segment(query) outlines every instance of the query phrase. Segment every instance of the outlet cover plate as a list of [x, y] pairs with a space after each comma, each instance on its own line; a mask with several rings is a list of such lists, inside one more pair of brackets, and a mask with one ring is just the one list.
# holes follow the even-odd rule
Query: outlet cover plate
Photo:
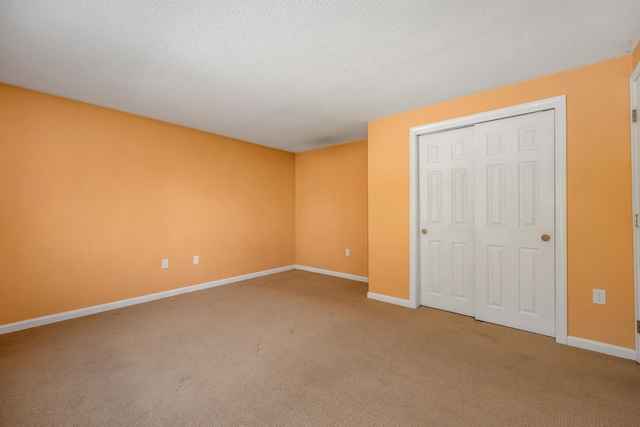
[[596, 289], [594, 287], [593, 292], [593, 300], [592, 300], [594, 304], [606, 305], [606, 290]]

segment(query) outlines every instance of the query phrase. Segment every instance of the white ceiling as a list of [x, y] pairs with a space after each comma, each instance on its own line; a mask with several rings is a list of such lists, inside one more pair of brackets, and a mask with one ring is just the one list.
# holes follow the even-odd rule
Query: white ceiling
[[630, 53], [640, 38], [640, 0], [314, 0], [159, 1], [155, 0], [62, 1], [58, 0], [0, 0], [0, 82], [70, 98], [293, 152], [298, 152], [366, 137], [367, 121], [434, 103]]

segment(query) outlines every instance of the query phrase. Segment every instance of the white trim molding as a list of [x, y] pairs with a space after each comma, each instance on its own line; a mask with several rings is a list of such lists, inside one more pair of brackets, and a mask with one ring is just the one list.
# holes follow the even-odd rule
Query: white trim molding
[[[640, 214], [640, 135], [638, 131], [638, 124], [633, 122], [630, 118], [631, 134], [632, 198], [632, 214]], [[635, 313], [634, 323], [640, 321], [640, 228], [632, 226], [633, 233], [634, 271]], [[640, 62], [630, 76], [630, 116], [632, 111], [640, 109], [640, 99], [636, 99], [637, 87], [640, 83]], [[637, 332], [635, 323], [634, 328], [636, 348], [635, 360], [640, 364], [640, 333]]]
[[290, 265], [288, 266], [227, 278], [200, 284], [179, 288], [161, 292], [108, 303], [41, 317], [0, 326], [0, 334], [4, 334], [53, 323], [99, 313], [165, 298], [237, 282], [250, 279], [286, 271], [293, 270], [294, 266]]
[[367, 293], [367, 298], [383, 302], [401, 306], [413, 309], [419, 307], [410, 300], [403, 299], [370, 292]]
[[411, 128], [409, 138], [410, 210], [410, 258], [409, 262], [410, 274], [410, 305], [417, 307], [419, 303], [420, 258], [419, 251], [419, 210], [418, 165], [418, 136], [475, 125], [479, 123], [548, 110], [554, 110], [555, 132], [555, 251], [556, 313], [555, 339], [558, 343], [567, 344], [567, 258], [566, 173], [566, 95], [559, 96], [523, 104]]
[[587, 350], [593, 351], [631, 360], [635, 359], [635, 350], [627, 348], [604, 343], [576, 337], [568, 336], [567, 344], [571, 346]]
[[338, 272], [329, 270], [312, 267], [301, 265], [296, 264], [293, 268], [300, 270], [316, 273], [332, 276], [343, 278], [347, 279], [361, 282], [368, 283], [368, 277], [355, 275], [351, 274]]

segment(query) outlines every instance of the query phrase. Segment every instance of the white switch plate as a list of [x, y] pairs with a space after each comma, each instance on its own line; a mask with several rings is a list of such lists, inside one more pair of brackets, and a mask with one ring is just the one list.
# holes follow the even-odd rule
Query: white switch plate
[[169, 267], [169, 260], [167, 259], [163, 259], [162, 262], [162, 268], [165, 269]]
[[350, 256], [350, 249], [346, 249], [345, 252], [345, 256]]
[[593, 292], [593, 303], [596, 304], [606, 305], [606, 292], [605, 290], [595, 289], [594, 287]]
[[199, 255], [195, 255], [193, 261], [194, 264], [199, 264], [200, 260]]

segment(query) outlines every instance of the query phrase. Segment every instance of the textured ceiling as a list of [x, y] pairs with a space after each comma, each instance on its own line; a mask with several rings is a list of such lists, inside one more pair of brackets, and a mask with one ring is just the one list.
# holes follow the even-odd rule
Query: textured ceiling
[[640, 0], [364, 0], [358, 1], [304, 0], [164, 1], [152, 0], [66, 1], [54, 0], [0, 0], [0, 82], [32, 89], [290, 151], [297, 152], [366, 137], [367, 121], [426, 105], [630, 53], [640, 38]]

